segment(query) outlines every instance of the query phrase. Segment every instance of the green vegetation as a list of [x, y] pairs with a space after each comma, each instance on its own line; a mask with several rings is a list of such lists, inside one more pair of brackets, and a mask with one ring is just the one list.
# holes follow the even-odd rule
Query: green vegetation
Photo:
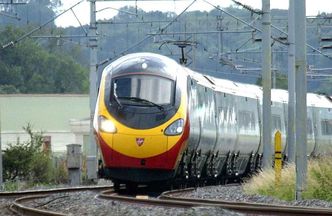
[[[295, 165], [293, 164], [286, 167], [282, 170], [281, 184], [278, 186], [275, 185], [275, 175], [273, 169], [265, 170], [254, 176], [247, 182], [243, 186], [245, 192], [249, 194], [257, 194], [276, 197], [280, 199], [289, 201], [295, 199]], [[319, 199], [328, 201], [332, 201], [332, 157], [327, 158], [322, 158], [308, 161], [308, 166], [307, 185], [306, 189], [302, 194], [304, 199]]]
[[32, 127], [28, 124], [29, 125], [23, 129], [28, 133], [30, 140], [26, 142], [21, 142], [18, 140], [16, 144], [9, 144], [9, 147], [4, 151], [3, 158], [3, 170], [5, 185], [6, 190], [16, 190], [21, 186], [16, 182], [25, 182], [27, 188], [39, 184], [62, 183], [67, 182], [67, 175], [64, 160], [62, 162], [58, 162], [54, 165], [52, 156], [50, 152], [44, 148], [42, 148], [43, 140], [42, 133], [36, 133], [32, 132]]
[[[79, 65], [68, 55], [48, 52], [32, 40], [28, 39], [8, 49], [3, 49], [0, 53], [0, 69], [1, 73], [0, 86], [0, 93], [88, 93], [88, 71]], [[7, 42], [11, 38], [16, 38], [23, 33], [21, 29], [11, 27], [7, 27], [4, 31], [0, 33], [0, 44]]]
[[[284, 74], [286, 73], [278, 72], [276, 74], [276, 81], [275, 85], [276, 84], [275, 88], [280, 89], [287, 89], [288, 87], [288, 79], [286, 75]], [[263, 86], [262, 85], [262, 78], [258, 78], [256, 84], [257, 85]], [[273, 82], [273, 77], [271, 77], [271, 83], [272, 81], [271, 85]]]
[[[99, 75], [106, 63], [104, 59], [114, 60], [127, 53], [140, 52], [154, 52], [169, 56], [176, 60], [180, 59], [180, 48], [176, 45], [176, 41], [186, 41], [191, 42], [191, 46], [185, 48], [189, 68], [217, 77], [248, 83], [261, 83], [261, 43], [257, 42], [262, 36], [256, 31], [251, 32], [252, 29], [217, 9], [209, 11], [188, 11], [177, 17], [176, 13], [155, 11], [146, 12], [136, 7], [123, 7], [116, 16], [109, 20], [112, 24], [104, 25], [98, 25], [98, 63], [104, 63], [103, 65], [97, 65]], [[49, 24], [14, 46], [0, 49], [0, 93], [88, 93], [88, 76], [89, 58], [88, 37], [59, 37], [74, 35], [85, 36], [88, 29], [87, 25], [77, 27], [59, 28], [55, 26], [54, 21]], [[21, 20], [0, 15], [0, 46], [16, 40], [26, 33], [39, 26], [56, 15], [61, 4], [61, 0], [30, 0], [27, 5], [14, 8]], [[276, 83], [277, 88], [287, 88], [287, 46], [274, 41], [272, 45], [273, 57], [272, 62], [274, 67], [278, 72]], [[323, 28], [322, 20], [310, 23], [311, 28], [307, 30], [307, 43], [317, 48], [326, 44], [319, 39], [323, 36], [331, 35], [332, 28]], [[308, 91], [317, 93], [332, 94], [331, 77], [308, 77]], [[255, 15], [239, 6], [234, 5], [223, 9], [229, 13], [260, 28], [260, 21]], [[321, 55], [307, 55], [308, 65], [314, 68], [330, 68], [331, 60]], [[272, 24], [281, 28], [287, 27], [287, 19], [279, 19], [287, 16], [287, 10], [272, 10], [271, 11]], [[225, 31], [222, 35], [222, 46], [218, 45], [219, 37], [218, 28]], [[10, 14], [12, 7], [4, 5], [2, 10]], [[271, 31], [275, 37], [282, 36], [279, 31]], [[52, 38], [45, 38], [31, 37], [38, 36], [55, 36]], [[329, 17], [329, 14], [323, 13], [317, 16]], [[187, 32], [200, 32], [203, 34], [191, 34]], [[159, 36], [158, 33], [168, 33]], [[235, 31], [249, 31], [240, 33]], [[202, 32], [211, 32], [206, 35]], [[157, 33], [153, 36], [148, 33]], [[218, 53], [223, 54], [221, 59]], [[309, 48], [308, 53], [313, 52]]]

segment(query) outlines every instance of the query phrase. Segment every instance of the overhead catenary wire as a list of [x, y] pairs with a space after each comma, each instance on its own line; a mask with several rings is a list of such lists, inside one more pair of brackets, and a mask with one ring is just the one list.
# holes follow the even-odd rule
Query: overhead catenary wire
[[[147, 40], [153, 37], [152, 35], [148, 35], [133, 45], [122, 51], [117, 55], [113, 56], [115, 57], [110, 57], [105, 59], [99, 63], [97, 64], [97, 68], [98, 67], [109, 62], [110, 61], [126, 53], [130, 50], [135, 48]], [[162, 33], [170, 26], [191, 7], [197, 0], [193, 0], [182, 12], [175, 17], [168, 23], [161, 28], [160, 27], [156, 33]]]
[[38, 27], [37, 27], [21, 36], [18, 39], [14, 40], [11, 41], [7, 43], [2, 46], [2, 49], [4, 49], [8, 47], [13, 46], [17, 43], [23, 40], [28, 37], [32, 34], [41, 29], [45, 26], [52, 22], [63, 14], [80, 4], [86, 0], [81, 0], [69, 8], [65, 10], [59, 14], [50, 19], [43, 24]]
[[86, 29], [85, 29], [76, 15], [73, 9], [74, 8], [69, 9], [71, 10], [74, 16], [78, 22], [81, 28], [85, 33], [85, 35], [88, 35], [88, 33]]
[[[178, 21], [178, 17], [182, 16], [181, 15], [180, 13], [178, 16], [171, 20], [167, 21], [138, 21], [135, 23], [148, 23], [157, 22], [162, 23], [160, 22], [165, 22], [168, 24], [164, 26], [159, 27], [159, 30], [156, 30], [156, 32], [150, 34], [159, 35], [165, 35], [180, 34], [178, 35], [185, 34], [204, 34], [201, 32], [196, 32], [198, 33], [193, 32], [179, 33], [181, 32], [175, 33], [177, 32], [167, 32], [166, 29], [168, 28], [167, 25], [170, 25], [174, 24], [174, 22]], [[145, 42], [145, 41], [150, 39], [149, 35], [146, 37], [134, 44], [130, 47], [127, 46], [126, 49], [125, 49], [121, 51], [117, 54], [115, 54], [115, 57], [109, 58], [107, 59], [111, 60], [115, 58], [117, 56], [122, 55], [135, 48], [136, 48]], [[189, 7], [192, 7], [190, 6], [196, 2], [192, 1], [188, 6], [182, 13], [186, 12]], [[71, 7], [70, 11], [71, 10], [76, 18], [80, 24], [81, 28], [83, 28], [83, 27]], [[54, 36], [56, 37], [54, 38], [59, 37], [62, 39], [72, 37], [70, 36], [66, 36], [62, 35], [64, 36]], [[135, 15], [138, 19], [142, 18], [143, 19], [144, 18], [140, 16], [138, 17], [136, 13], [131, 13], [131, 15]], [[254, 21], [251, 21], [247, 24], [251, 25], [254, 25]], [[128, 25], [128, 22], [124, 22], [121, 24], [125, 24]], [[259, 16], [258, 16], [254, 19], [257, 20]], [[227, 34], [227, 31], [222, 32]], [[117, 23], [112, 23], [115, 24], [119, 24]], [[164, 27], [165, 29], [164, 31], [163, 29]], [[120, 11], [124, 12], [123, 10]], [[220, 11], [224, 12], [223, 10]], [[104, 9], [99, 10], [100, 11]], [[48, 37], [51, 38], [51, 37], [52, 36]], [[240, 50], [237, 51], [240, 52]], [[31, 36], [34, 37], [36, 36]], [[46, 35], [45, 38], [47, 37]]]
[[[332, 56], [327, 55], [322, 52], [311, 45], [307, 43], [306, 42], [306, 46], [325, 57], [331, 60], [332, 60]], [[271, 27], [279, 31], [287, 36], [288, 36], [288, 33], [279, 28], [272, 24], [271, 23]], [[240, 4], [242, 7], [250, 11], [251, 11], [248, 7], [248, 5], [246, 8], [246, 5]], [[237, 2], [238, 1], [232, 0], [233, 2]], [[272, 39], [276, 39], [274, 38], [271, 36]], [[208, 1], [204, 0], [202, 0], [206, 2]], [[279, 42], [281, 41], [276, 40]], [[240, 21], [242, 22], [241, 19]]]
[[0, 15], [14, 19], [18, 20], [19, 22], [21, 19], [16, 12], [14, 15], [6, 13], [0, 11]]
[[[250, 23], [247, 22], [242, 19], [235, 16], [223, 9], [222, 9], [219, 7], [213, 4], [206, 0], [201, 0], [203, 1], [216, 9], [221, 11], [228, 15], [229, 16], [246, 25], [260, 32], [261, 34], [262, 30], [256, 27]], [[279, 39], [272, 36], [271, 37], [272, 39], [279, 42], [280, 43], [286, 45], [287, 45], [289, 44]]]

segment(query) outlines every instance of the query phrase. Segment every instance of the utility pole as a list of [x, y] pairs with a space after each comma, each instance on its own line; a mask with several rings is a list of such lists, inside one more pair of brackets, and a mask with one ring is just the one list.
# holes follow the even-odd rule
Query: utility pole
[[220, 61], [222, 56], [223, 50], [223, 32], [222, 34], [223, 29], [222, 22], [223, 18], [222, 15], [222, 11], [220, 11], [220, 15], [218, 16], [217, 17], [217, 31], [219, 31], [218, 49], [218, 60]]
[[89, 141], [90, 139], [88, 154], [88, 161], [87, 172], [89, 180], [93, 180], [97, 178], [97, 146], [95, 142], [93, 130], [93, 120], [95, 108], [97, 97], [97, 48], [98, 44], [97, 36], [96, 13], [96, 0], [90, 0], [90, 23], [89, 32], [90, 62], [90, 72], [89, 76], [90, 88], [90, 127], [90, 134]]
[[287, 142], [288, 162], [290, 163], [295, 162], [295, 114], [296, 116], [295, 109], [295, 36], [294, 11], [295, 4], [294, 0], [289, 0], [288, 21], [288, 44], [289, 42], [288, 49], [288, 119], [287, 138]]
[[272, 157], [271, 124], [271, 27], [270, 4], [270, 0], [262, 0], [262, 9], [263, 13], [262, 18], [262, 54], [263, 52], [262, 59], [262, 71], [263, 93], [263, 151], [263, 168], [270, 168], [272, 165]]
[[1, 106], [0, 109], [0, 191], [2, 190], [3, 186], [3, 170], [2, 155], [2, 138], [1, 140], [2, 136], [1, 123], [2, 123], [1, 120]]
[[295, 39], [296, 37], [295, 46], [295, 75], [296, 81], [295, 85], [296, 95], [296, 156], [295, 160], [296, 166], [296, 195], [295, 193], [296, 200], [302, 200], [302, 193], [304, 190], [306, 185], [307, 167], [307, 114], [306, 97], [307, 93], [306, 70], [306, 5], [304, 0], [297, 1], [294, 8], [295, 26]]

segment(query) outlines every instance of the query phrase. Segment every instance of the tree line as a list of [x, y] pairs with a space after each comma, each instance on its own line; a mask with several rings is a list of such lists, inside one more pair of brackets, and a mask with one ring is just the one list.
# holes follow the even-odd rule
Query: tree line
[[[166, 55], [178, 61], [181, 56], [181, 50], [178, 45], [177, 41], [188, 41], [190, 45], [184, 49], [189, 67], [197, 71], [218, 77], [243, 82], [260, 83], [261, 77], [259, 69], [253, 72], [241, 71], [241, 68], [260, 68], [261, 54], [260, 33], [239, 22], [228, 16], [220, 10], [186, 12], [180, 17], [171, 12], [165, 13], [157, 11], [146, 12], [134, 7], [124, 7], [116, 16], [109, 20], [112, 24], [98, 25], [98, 71], [99, 75], [106, 64], [102, 64], [106, 58], [111, 61], [127, 53], [138, 52], [153, 52]], [[44, 39], [29, 38], [9, 48], [0, 50], [0, 93], [88, 93], [88, 84], [89, 50], [87, 46], [88, 38], [76, 38], [68, 39], [60, 38]], [[18, 11], [22, 18], [20, 22], [1, 17], [0, 40], [1, 45], [20, 36], [56, 14], [61, 1], [57, 0], [30, 0], [25, 9], [21, 8]], [[275, 41], [272, 45], [275, 52], [272, 63], [277, 70], [277, 87], [287, 89], [287, 47]], [[89, 26], [61, 28], [52, 23], [37, 33], [41, 35], [85, 35], [83, 28], [87, 31]], [[310, 28], [308, 28], [307, 42], [315, 47], [319, 47], [321, 34], [328, 35], [332, 30], [327, 28], [319, 29], [320, 22], [313, 22]], [[248, 22], [252, 22], [260, 29], [260, 20], [255, 20], [255, 16], [246, 10], [236, 6], [230, 6], [226, 11]], [[323, 81], [308, 82], [308, 87], [310, 91], [332, 94], [331, 80], [325, 77]], [[308, 64], [316, 67], [327, 68], [331, 64], [331, 60], [321, 56], [308, 55]], [[272, 10], [271, 14], [276, 26], [287, 26], [284, 20], [276, 18], [288, 16], [286, 10]], [[222, 44], [219, 43], [218, 29], [228, 33], [222, 33]], [[272, 32], [275, 37], [283, 35], [274, 29]], [[200, 32], [200, 34], [181, 34], [181, 32]], [[309, 48], [307, 53], [314, 53]], [[223, 53], [222, 57], [218, 53]]]

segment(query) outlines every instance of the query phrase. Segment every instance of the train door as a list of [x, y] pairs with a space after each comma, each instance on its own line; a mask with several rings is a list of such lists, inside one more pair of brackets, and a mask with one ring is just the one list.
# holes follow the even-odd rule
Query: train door
[[201, 172], [204, 165], [213, 152], [215, 146], [217, 134], [216, 125], [216, 121], [215, 117], [216, 115], [214, 95], [214, 91], [210, 88], [198, 85], [198, 87], [201, 98], [202, 105], [201, 122], [202, 126], [200, 139], [198, 147], [199, 163], [199, 169]]
[[285, 131], [285, 136], [286, 138], [284, 143], [285, 143], [283, 154], [287, 156], [285, 157], [288, 157], [288, 142], [287, 138], [288, 134], [288, 104], [287, 102], [283, 102], [283, 115], [282, 124], [284, 125]]
[[216, 102], [217, 104], [217, 115], [218, 135], [216, 149], [219, 153], [225, 155], [230, 152], [234, 152], [236, 141], [237, 134], [236, 119], [236, 113], [234, 99], [233, 95], [220, 92], [217, 92]]
[[257, 107], [257, 98], [238, 97], [239, 101], [238, 106], [238, 143], [237, 147], [236, 152], [238, 152], [238, 170], [240, 175], [245, 171], [250, 158], [251, 158], [252, 154], [256, 153], [260, 143], [260, 135], [258, 118]]
[[316, 147], [315, 135], [314, 128], [314, 123], [316, 118], [315, 111], [316, 108], [314, 107], [308, 107], [307, 110], [307, 155], [315, 155]]
[[188, 82], [188, 89], [189, 101], [188, 100], [189, 107], [189, 113], [190, 131], [188, 149], [188, 154], [192, 154], [192, 152], [195, 152], [199, 143], [200, 139], [201, 129], [201, 117], [198, 91], [197, 86], [197, 82], [189, 77]]
[[319, 118], [317, 118], [318, 137], [317, 138], [317, 154], [326, 154], [327, 152], [331, 152], [332, 138], [331, 140], [332, 134], [332, 111], [328, 108], [319, 108]]
[[276, 133], [278, 130], [281, 134], [282, 138], [282, 152], [285, 153], [286, 149], [285, 150], [286, 138], [286, 133], [285, 124], [283, 123], [284, 117], [284, 107], [282, 103], [280, 102], [273, 102], [271, 109], [272, 118], [270, 119], [272, 120], [271, 125], [271, 142], [272, 140], [271, 146], [272, 152], [274, 152], [274, 148], [275, 138]]

